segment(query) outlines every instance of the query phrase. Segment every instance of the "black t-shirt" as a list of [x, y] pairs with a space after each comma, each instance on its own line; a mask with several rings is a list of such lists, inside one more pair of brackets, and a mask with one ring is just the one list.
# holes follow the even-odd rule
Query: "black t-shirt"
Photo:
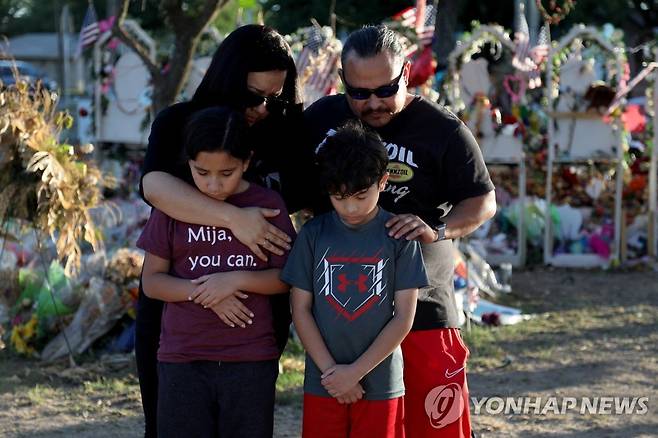
[[[275, 190], [281, 194], [289, 211], [294, 212], [305, 206], [309, 194], [305, 189], [304, 179], [308, 177], [301, 164], [313, 159], [301, 157], [307, 150], [302, 148], [300, 137], [290, 133], [300, 132], [302, 120], [301, 105], [295, 105], [287, 111], [286, 116], [273, 115], [249, 128], [249, 140], [255, 151], [249, 167], [245, 175], [246, 180]], [[194, 186], [190, 169], [183, 152], [183, 133], [185, 125], [190, 116], [205, 107], [191, 101], [175, 104], [161, 111], [155, 119], [152, 125], [142, 171], [142, 175], [155, 171], [163, 171], [179, 178]], [[140, 193], [144, 199], [143, 190], [140, 181]]]
[[[483, 195], [494, 189], [479, 147], [469, 129], [453, 114], [446, 109], [421, 97], [416, 97], [406, 108], [386, 125], [376, 130], [385, 142], [390, 158], [389, 171], [390, 175], [386, 189], [380, 196], [380, 206], [395, 214], [414, 213], [429, 223], [434, 223], [450, 208], [465, 199]], [[453, 290], [454, 258], [452, 241], [442, 241], [423, 246], [423, 254], [431, 287], [420, 291], [413, 330], [419, 330], [457, 326], [458, 321]], [[304, 112], [305, 125], [308, 137], [307, 147], [315, 152], [326, 136], [349, 119], [355, 118], [343, 94], [320, 99]], [[316, 195], [315, 210], [324, 211], [329, 204], [326, 196]], [[319, 194], [317, 181], [313, 186]]]

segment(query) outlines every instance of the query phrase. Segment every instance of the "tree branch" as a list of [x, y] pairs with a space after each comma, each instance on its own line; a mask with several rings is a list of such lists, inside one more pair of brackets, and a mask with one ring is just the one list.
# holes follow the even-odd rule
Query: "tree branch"
[[190, 24], [193, 29], [198, 29], [198, 32], [201, 32], [214, 17], [219, 10], [229, 1], [227, 0], [206, 0], [203, 7], [202, 12], [192, 19]]
[[182, 5], [180, 0], [165, 0], [161, 2], [161, 7], [165, 15], [176, 33], [188, 33], [194, 35], [200, 33], [215, 15], [218, 10], [228, 2], [228, 0], [205, 0], [197, 13], [192, 17], [187, 15], [182, 9]]
[[114, 35], [118, 38], [127, 46], [136, 53], [149, 71], [153, 80], [162, 73], [156, 63], [150, 57], [150, 55], [147, 49], [122, 26], [127, 16], [130, 0], [123, 0], [116, 20], [115, 20], [112, 31]]

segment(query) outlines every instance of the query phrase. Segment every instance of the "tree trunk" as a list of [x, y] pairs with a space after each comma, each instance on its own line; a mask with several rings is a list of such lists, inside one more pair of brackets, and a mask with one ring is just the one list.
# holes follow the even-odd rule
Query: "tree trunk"
[[202, 32], [220, 9], [226, 4], [228, 0], [204, 0], [197, 15], [191, 16], [183, 10], [182, 2], [175, 0], [169, 0], [161, 2], [161, 9], [175, 36], [175, 44], [167, 67], [164, 71], [149, 57], [146, 49], [131, 35], [121, 26], [126, 17], [130, 0], [123, 0], [114, 27], [114, 32], [121, 40], [125, 44], [137, 54], [150, 72], [153, 86], [152, 105], [152, 113], [155, 115], [163, 109], [173, 103], [180, 92], [187, 78], [190, 68], [192, 59]]
[[456, 40], [455, 35], [457, 26], [458, 14], [458, 0], [439, 0], [436, 10], [434, 49], [437, 59], [437, 70], [442, 70], [448, 67], [448, 56], [455, 46]]

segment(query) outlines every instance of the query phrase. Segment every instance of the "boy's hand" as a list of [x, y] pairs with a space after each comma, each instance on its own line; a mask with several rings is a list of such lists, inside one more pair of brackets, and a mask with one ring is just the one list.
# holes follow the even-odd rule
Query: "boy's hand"
[[358, 384], [342, 396], [336, 397], [337, 401], [341, 404], [350, 404], [354, 403], [363, 398], [365, 392], [361, 385], [362, 384]]
[[237, 277], [231, 272], [226, 272], [222, 273], [216, 273], [203, 276], [190, 281], [198, 286], [187, 299], [205, 307], [212, 307], [218, 304], [229, 296], [234, 295], [240, 292], [237, 282]]
[[343, 396], [357, 385], [362, 377], [352, 365], [334, 365], [324, 372], [321, 377], [321, 382], [323, 386], [329, 393], [333, 397], [338, 397]]
[[217, 314], [220, 319], [226, 324], [231, 327], [239, 326], [245, 328], [247, 324], [252, 324], [254, 315], [239, 299], [246, 299], [248, 295], [238, 291], [236, 294], [221, 301], [220, 303], [210, 307], [213, 312]]
[[408, 240], [418, 240], [419, 242], [427, 244], [435, 241], [437, 237], [435, 231], [421, 219], [417, 216], [412, 214], [399, 214], [388, 220], [385, 225], [389, 230], [388, 235], [396, 239], [404, 237]]

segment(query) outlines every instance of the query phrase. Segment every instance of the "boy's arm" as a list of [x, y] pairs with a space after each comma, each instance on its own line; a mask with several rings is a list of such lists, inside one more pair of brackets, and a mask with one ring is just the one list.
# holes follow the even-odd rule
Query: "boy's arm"
[[396, 349], [411, 329], [415, 313], [418, 288], [395, 291], [395, 309], [393, 318], [389, 321], [370, 346], [356, 361], [348, 365], [335, 365], [324, 371], [322, 377], [322, 383], [327, 391], [333, 391], [340, 395], [349, 390]]
[[214, 306], [228, 296], [238, 291], [242, 291], [265, 295], [273, 295], [287, 292], [290, 288], [288, 285], [280, 280], [281, 269], [274, 268], [258, 271], [235, 271], [216, 273], [203, 276], [191, 281], [196, 287], [193, 291], [190, 296], [195, 303], [208, 307]]
[[313, 293], [294, 287], [291, 291], [292, 310], [293, 320], [297, 332], [304, 347], [314, 362], [323, 374], [328, 369], [335, 365], [335, 361], [328, 350], [319, 330], [312, 314]]
[[195, 286], [190, 280], [186, 280], [169, 275], [170, 261], [147, 252], [146, 251], [143, 265], [142, 280], [144, 293], [149, 297], [167, 302], [175, 302], [188, 301], [190, 295], [194, 290]]

